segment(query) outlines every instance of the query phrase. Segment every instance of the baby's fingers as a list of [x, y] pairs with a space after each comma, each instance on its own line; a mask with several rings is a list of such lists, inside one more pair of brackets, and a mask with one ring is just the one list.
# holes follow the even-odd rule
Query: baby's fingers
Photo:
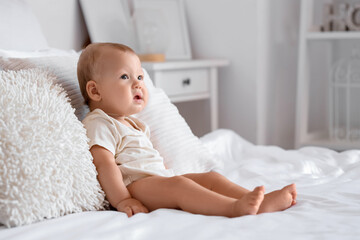
[[148, 210], [143, 206], [134, 206], [132, 209], [134, 214], [141, 213], [148, 213]]
[[126, 207], [124, 210], [124, 211], [127, 215], [129, 217], [133, 216], [133, 212], [131, 208], [130, 207]]
[[149, 213], [149, 210], [144, 206], [142, 206], [142, 212], [145, 213]]
[[149, 210], [145, 207], [143, 207], [143, 212], [145, 213], [149, 213]]

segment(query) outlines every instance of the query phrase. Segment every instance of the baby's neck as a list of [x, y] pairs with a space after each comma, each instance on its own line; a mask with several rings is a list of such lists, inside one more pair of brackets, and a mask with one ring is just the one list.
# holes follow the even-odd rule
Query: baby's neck
[[120, 116], [116, 114], [112, 114], [106, 111], [100, 107], [95, 104], [89, 104], [89, 108], [91, 112], [92, 111], [96, 109], [100, 109], [109, 116], [115, 119], [120, 122], [126, 126], [130, 128], [137, 129], [138, 129], [137, 126], [134, 126], [131, 121], [129, 121], [126, 119], [130, 116]]
[[92, 111], [96, 109], [100, 109], [101, 110], [109, 116], [123, 123], [126, 122], [125, 119], [125, 118], [129, 116], [115, 114], [111, 113], [102, 107], [98, 104], [94, 103], [91, 104], [89, 104], [89, 110]]

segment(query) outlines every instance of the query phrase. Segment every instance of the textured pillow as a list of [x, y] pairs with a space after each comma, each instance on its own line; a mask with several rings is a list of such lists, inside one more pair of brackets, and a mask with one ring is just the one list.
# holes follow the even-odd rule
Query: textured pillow
[[18, 226], [49, 218], [59, 217], [66, 214], [88, 210], [97, 210], [103, 208], [104, 195], [96, 178], [96, 170], [92, 162], [92, 158], [88, 148], [86, 133], [80, 121], [76, 118], [63, 90], [60, 86], [51, 84], [55, 78], [40, 68], [16, 71], [0, 71], [0, 171], [0, 223], [9, 226]]
[[173, 169], [176, 174], [206, 172], [219, 167], [221, 163], [214, 158], [214, 157], [200, 140], [200, 139], [193, 134], [190, 128], [182, 116], [180, 115], [176, 106], [171, 103], [170, 100], [163, 90], [154, 87], [150, 78], [146, 71], [144, 70], [145, 73], [144, 80], [149, 90], [150, 95], [148, 104], [144, 110], [135, 115], [149, 125], [151, 132], [151, 140], [154, 146], [160, 153], [163, 156], [166, 166]]
[[65, 90], [69, 98], [70, 98], [72, 107], [75, 108], [75, 114], [79, 120], [83, 119], [88, 111], [87, 107], [84, 103], [83, 97], [82, 97], [78, 83], [77, 78], [76, 68], [79, 55], [76, 52], [67, 56], [52, 56], [42, 57], [20, 58], [8, 58], [0, 57], [0, 69], [9, 70], [16, 70], [34, 68], [44, 68], [56, 76], [56, 83], [61, 85]]
[[0, 40], [0, 48], [3, 49], [23, 51], [29, 51], [48, 48], [48, 45], [45, 37], [42, 32], [40, 25], [31, 8], [25, 1], [21, 0], [0, 0], [0, 31], [1, 35]]
[[46, 48], [48, 49], [43, 49], [35, 51], [20, 51], [8, 50], [0, 49], [0, 57], [15, 58], [25, 58], [38, 57], [57, 56], [69, 56], [76, 54], [76, 50], [65, 50], [54, 48]]

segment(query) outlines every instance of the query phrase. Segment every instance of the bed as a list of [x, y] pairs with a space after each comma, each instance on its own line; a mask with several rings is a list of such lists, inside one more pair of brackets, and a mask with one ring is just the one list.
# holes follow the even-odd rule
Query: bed
[[[221, 129], [207, 134], [199, 139], [194, 136], [186, 123], [161, 89], [156, 89], [148, 78], [152, 102], [143, 115], [137, 116], [148, 122], [154, 136], [152, 140], [158, 149], [175, 169], [178, 173], [211, 170], [219, 172], [234, 182], [251, 189], [259, 185], [264, 185], [267, 193], [290, 183], [296, 183], [298, 192], [297, 204], [287, 210], [280, 212], [232, 218], [196, 215], [177, 210], [162, 209], [146, 214], [137, 214], [129, 219], [126, 214], [110, 210], [100, 210], [88, 208], [74, 209], [47, 217], [16, 226], [0, 225], [0, 239], [135, 239], [243, 239], [360, 239], [360, 150], [352, 150], [341, 152], [336, 152], [329, 149], [314, 147], [306, 147], [296, 150], [285, 150], [275, 146], [260, 146], [252, 144], [231, 130]], [[27, 30], [31, 27], [32, 34], [27, 36], [27, 46], [21, 40], [25, 30], [17, 32], [12, 31], [13, 36], [6, 39], [0, 37], [0, 70], [20, 71], [24, 69], [38, 68], [43, 66], [55, 76], [54, 81], [62, 86], [70, 100], [69, 106], [66, 110], [71, 123], [77, 123], [86, 113], [75, 85], [76, 81], [74, 73], [76, 69], [77, 52], [57, 49], [50, 49], [37, 26], [36, 20], [23, 4], [23, 17], [29, 15]], [[3, 135], [6, 109], [2, 104], [0, 118], [0, 161], [7, 162], [1, 154], [7, 151], [4, 142], [8, 136]], [[161, 128], [155, 123], [158, 117], [166, 119], [168, 127], [175, 123], [179, 128], [178, 132], [165, 128]], [[182, 148], [192, 150], [187, 153], [177, 153], [178, 149], [173, 147], [175, 139], [187, 143]], [[0, 219], [2, 219], [8, 203], [4, 200], [4, 195], [0, 192]], [[71, 166], [74, 162], [63, 160], [62, 165]], [[8, 182], [1, 178], [0, 186], [1, 190]], [[4, 176], [5, 164], [1, 166], [0, 176]], [[94, 170], [87, 161], [86, 169], [90, 172]], [[180, 164], [177, 159], [181, 157], [188, 159]], [[24, 28], [23, 24], [18, 24], [17, 29]], [[86, 186], [89, 191], [94, 191], [92, 187]], [[46, 135], [48, 140], [53, 135]], [[74, 171], [70, 168], [66, 171]], [[80, 129], [79, 135], [83, 134]], [[18, 45], [14, 39], [19, 41]]]
[[296, 182], [298, 190], [298, 204], [282, 212], [264, 214], [253, 216], [247, 216], [231, 219], [223, 217], [211, 217], [191, 214], [176, 210], [162, 209], [146, 214], [138, 214], [128, 219], [125, 214], [113, 211], [96, 211], [77, 213], [25, 226], [10, 229], [0, 228], [0, 239], [140, 239], [266, 239], [359, 239], [360, 207], [360, 156], [359, 151], [350, 151], [339, 153], [327, 149], [311, 147], [288, 151], [272, 146], [256, 146], [248, 142], [229, 130], [218, 130], [205, 136], [201, 139], [207, 146], [212, 147], [217, 146], [217, 155], [223, 159], [225, 167], [218, 170], [233, 181], [250, 188], [262, 184], [266, 185], [266, 190], [270, 191], [290, 182]]

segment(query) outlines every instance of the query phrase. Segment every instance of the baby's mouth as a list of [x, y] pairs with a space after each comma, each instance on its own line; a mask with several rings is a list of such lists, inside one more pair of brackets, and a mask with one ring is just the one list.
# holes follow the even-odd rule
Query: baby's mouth
[[137, 101], [141, 101], [142, 100], [142, 96], [139, 94], [137, 94], [134, 96], [134, 100]]
[[140, 95], [137, 95], [133, 98], [137, 100], [142, 99]]

